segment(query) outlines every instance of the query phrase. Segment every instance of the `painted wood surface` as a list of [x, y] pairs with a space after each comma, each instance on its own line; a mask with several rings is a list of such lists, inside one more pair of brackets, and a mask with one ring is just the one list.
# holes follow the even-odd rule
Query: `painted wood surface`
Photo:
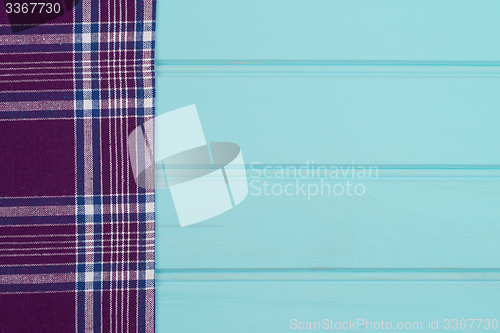
[[[313, 196], [309, 201], [305, 195], [253, 196], [256, 191], [251, 189], [250, 196], [237, 208], [209, 221], [187, 228], [179, 228], [175, 213], [167, 193], [157, 193], [157, 269], [208, 268], [441, 268], [500, 268], [499, 253], [500, 217], [500, 179], [462, 178], [389, 178], [365, 181], [351, 180], [355, 185], [358, 181], [366, 186], [366, 194], [362, 196]], [[266, 179], [271, 184], [295, 184], [295, 180], [285, 179]], [[262, 183], [256, 186], [263, 191]], [[310, 180], [306, 184], [318, 183]], [[257, 178], [250, 181], [264, 181]]]
[[[304, 322], [328, 319], [338, 322], [361, 319], [372, 322], [381, 321], [406, 324], [422, 322], [422, 330], [417, 329], [401, 330], [412, 332], [433, 332], [428, 327], [428, 322], [439, 320], [440, 329], [434, 332], [459, 331], [460, 330], [444, 330], [446, 319], [475, 319], [498, 318], [498, 300], [500, 296], [500, 286], [498, 282], [372, 282], [273, 282], [251, 283], [245, 282], [199, 283], [195, 282], [179, 283], [157, 283], [157, 307], [164, 310], [157, 318], [157, 327], [160, 332], [249, 332], [312, 332], [312, 330], [292, 330], [290, 324], [293, 319]], [[496, 330], [466, 329], [470, 332], [498, 331]], [[358, 331], [365, 332], [386, 330], [372, 330], [361, 327]], [[327, 332], [348, 330], [320, 330]]]
[[[348, 164], [355, 163], [382, 165], [500, 165], [500, 132], [500, 77], [495, 66], [492, 74], [485, 71], [468, 76], [453, 72], [443, 76], [444, 66], [431, 70], [422, 65], [420, 73], [402, 69], [396, 74], [391, 67], [366, 66], [356, 72], [346, 66], [322, 66], [311, 73], [293, 75], [288, 71], [291, 66], [285, 66], [277, 73], [266, 73], [265, 69], [256, 72], [251, 65], [239, 75], [226, 74], [222, 69], [229, 66], [215, 66], [221, 73], [207, 73], [201, 68], [198, 76], [195, 69], [173, 75], [170, 67], [179, 68], [184, 66], [160, 66], [157, 75], [157, 113], [160, 114], [185, 105], [196, 103], [207, 138], [213, 141], [231, 141], [240, 144], [247, 163], [254, 161], [275, 164], [302, 164], [312, 160], [318, 163]], [[351, 70], [346, 74], [336, 72]]]
[[[159, 332], [290, 332], [290, 320], [315, 321], [326, 318], [344, 320], [355, 318], [392, 321], [422, 321], [471, 318], [498, 319], [500, 267], [500, 93], [500, 2], [492, 0], [456, 1], [331, 0], [291, 1], [168, 0], [158, 2], [157, 59], [157, 115], [193, 103], [197, 106], [208, 141], [228, 141], [240, 144], [251, 183], [250, 195], [240, 206], [218, 217], [187, 228], [180, 228], [168, 189], [156, 192], [156, 234], [157, 328]], [[334, 195], [255, 195], [264, 182], [283, 188], [288, 184], [361, 183], [366, 191], [362, 196]], [[313, 169], [318, 165], [341, 168], [376, 166], [378, 175], [371, 177], [280, 176], [276, 166]]]
[[237, 59], [264, 60], [338, 60], [425, 61], [482, 61], [491, 62], [500, 60], [500, 11], [497, 0], [439, 0], [402, 1], [396, 0], [312, 0], [308, 1], [292, 0], [244, 0], [240, 1], [226, 0], [203, 1], [199, 0], [186, 0], [180, 1], [169, 0], [158, 2], [158, 37], [165, 41], [158, 44], [158, 59], [163, 60]]
[[[446, 67], [399, 68], [397, 72], [390, 66], [377, 67], [370, 65], [354, 70], [342, 65], [322, 65], [308, 72], [302, 68], [290, 73], [288, 65], [270, 72], [260, 67], [236, 65], [240, 69], [228, 70], [219, 65], [196, 67], [160, 66], [157, 81], [158, 92], [157, 107], [158, 114], [196, 101], [207, 138], [214, 141], [232, 141], [240, 145], [247, 164], [251, 195], [239, 208], [190, 229], [180, 229], [168, 191], [157, 191], [157, 268], [162, 269], [197, 268], [281, 268], [446, 267], [498, 267], [500, 248], [500, 167], [500, 133], [497, 127], [500, 123], [500, 81], [493, 70], [464, 76], [467, 71], [477, 72], [474, 67], [450, 70]], [[263, 190], [266, 182], [271, 186], [299, 188], [296, 182], [308, 186], [358, 184], [367, 190], [363, 196], [305, 194], [287, 195]], [[314, 175], [320, 164], [348, 174], [334, 178]], [[276, 170], [280, 167], [310, 168], [312, 173], [279, 175]], [[358, 169], [377, 168], [373, 177], [359, 177], [349, 171]]]

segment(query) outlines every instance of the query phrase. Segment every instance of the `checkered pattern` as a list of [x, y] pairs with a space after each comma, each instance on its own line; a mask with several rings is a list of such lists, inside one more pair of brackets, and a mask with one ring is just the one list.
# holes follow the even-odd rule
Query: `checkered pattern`
[[[12, 26], [0, 5], [0, 332], [154, 332], [154, 192], [143, 189], [135, 183], [127, 151], [127, 138], [132, 131], [154, 116], [154, 56], [155, 0], [78, 0], [61, 0], [64, 14], [48, 22], [19, 31]], [[154, 182], [154, 175], [149, 173], [150, 181]]]

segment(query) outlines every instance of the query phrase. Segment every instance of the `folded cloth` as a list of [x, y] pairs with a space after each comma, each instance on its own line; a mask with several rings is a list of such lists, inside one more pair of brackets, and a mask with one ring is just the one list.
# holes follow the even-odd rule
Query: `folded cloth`
[[[18, 0], [0, 0], [0, 48], [0, 332], [154, 332], [154, 190], [141, 188], [135, 182], [127, 152], [127, 138], [132, 131], [154, 116], [154, 54], [155, 0], [47, 0], [34, 2]], [[145, 176], [154, 184], [154, 173]]]

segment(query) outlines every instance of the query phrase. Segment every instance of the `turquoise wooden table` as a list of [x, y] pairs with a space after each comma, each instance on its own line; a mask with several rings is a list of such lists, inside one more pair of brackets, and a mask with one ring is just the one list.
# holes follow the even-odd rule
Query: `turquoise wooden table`
[[[240, 145], [248, 170], [249, 194], [245, 201], [230, 211], [196, 225], [181, 228], [168, 189], [156, 192], [156, 315], [158, 332], [285, 332], [302, 330], [315, 321], [335, 329], [335, 324], [358, 319], [373, 323], [390, 322], [412, 331], [460, 331], [499, 331], [500, 295], [500, 2], [493, 0], [459, 1], [320, 0], [302, 1], [167, 0], [158, 2], [157, 43], [157, 115], [195, 103], [207, 138], [213, 141], [230, 141]], [[285, 169], [315, 170], [325, 167], [338, 172], [372, 168], [371, 176], [348, 172], [339, 175], [279, 173]], [[331, 182], [346, 190], [347, 183], [359, 186], [357, 195], [314, 193]], [[370, 327], [360, 325], [359, 331], [371, 331]], [[293, 190], [305, 183], [304, 192]], [[280, 193], [289, 184], [290, 193]]]

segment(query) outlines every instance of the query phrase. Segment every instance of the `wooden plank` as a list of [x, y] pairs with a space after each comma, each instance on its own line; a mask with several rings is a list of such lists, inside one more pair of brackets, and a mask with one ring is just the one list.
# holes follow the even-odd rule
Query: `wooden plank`
[[480, 61], [491, 62], [500, 60], [500, 3], [495, 0], [458, 1], [454, 0], [423, 0], [410, 2], [393, 0], [314, 0], [310, 1], [286, 0], [273, 1], [261, 0], [244, 1], [222, 0], [206, 1], [200, 0], [158, 1], [157, 28], [157, 57], [159, 61], [200, 59], [207, 60], [233, 59], [254, 60], [262, 59], [283, 60], [345, 60], [424, 61]]
[[419, 281], [452, 282], [496, 282], [500, 281], [500, 269], [410, 269], [406, 268], [398, 269], [370, 268], [358, 269], [303, 269], [299, 268], [291, 269], [197, 269], [158, 269], [155, 274], [155, 281], [162, 283], [167, 282], [278, 282], [381, 282], [415, 282]]
[[301, 77], [389, 77], [410, 78], [435, 77], [470, 78], [485, 77], [498, 79], [500, 75], [500, 63], [491, 64], [487, 63], [439, 62], [424, 62], [414, 63], [402, 61], [397, 62], [379, 61], [319, 61], [315, 60], [299, 61], [273, 61], [269, 60], [263, 61], [229, 61], [217, 60], [213, 61], [201, 60], [177, 60], [165, 62], [161, 61], [156, 67], [156, 76], [161, 77], [189, 77], [214, 76], [220, 78], [230, 76], [247, 76]]
[[[297, 180], [302, 184], [318, 184], [322, 179], [250, 177], [250, 194], [243, 203], [230, 211], [200, 224], [185, 228], [180, 228], [168, 191], [157, 191], [156, 203], [157, 231], [156, 235], [157, 269], [180, 269], [215, 268], [219, 269], [260, 268], [447, 268], [499, 268], [500, 237], [500, 183], [499, 170], [493, 170], [489, 177], [443, 176], [398, 177], [381, 175], [372, 179], [324, 179], [327, 184], [345, 184], [348, 180], [355, 184], [363, 184], [367, 192], [359, 196], [319, 194], [307, 198], [308, 193], [294, 192]], [[265, 195], [263, 181], [282, 188], [289, 184], [292, 195], [276, 195], [270, 191]], [[255, 187], [262, 189], [259, 194]]]
[[[270, 282], [254, 283], [244, 282], [222, 283], [163, 283], [159, 282], [156, 288], [158, 313], [156, 327], [158, 332], [250, 332], [273, 332], [310, 331], [293, 326], [299, 322], [331, 320], [335, 323], [364, 320], [364, 325], [360, 322], [357, 330], [363, 332], [372, 331], [368, 325], [376, 325], [383, 320], [385, 325], [392, 324], [395, 331], [398, 325], [409, 325], [406, 331], [415, 332], [446, 331], [446, 319], [465, 319], [468, 325], [472, 323], [469, 319], [492, 319], [495, 327], [498, 319], [498, 300], [500, 296], [500, 282], [470, 282], [459, 283], [425, 282], [356, 282], [332, 283], [324, 282], [310, 283], [293, 282], [285, 283]], [[472, 332], [485, 331], [484, 327], [478, 330], [476, 321], [471, 329], [469, 325], [466, 330]], [[429, 321], [438, 321], [438, 330], [433, 330], [429, 328]]]
[[187, 75], [171, 76], [160, 69], [157, 81], [157, 113], [160, 114], [185, 105], [196, 104], [208, 141], [230, 141], [241, 145], [245, 161], [278, 164], [302, 164], [312, 160], [317, 163], [346, 164], [356, 163], [382, 165], [390, 164], [407, 165], [500, 165], [500, 133], [497, 128], [500, 123], [500, 80], [498, 74], [467, 68], [450, 70], [445, 66], [429, 71], [429, 66], [422, 69], [420, 75], [407, 68], [399, 71], [393, 65], [380, 69], [376, 66], [366, 66], [360, 69], [355, 66], [321, 66], [332, 69], [324, 75], [313, 66], [304, 66], [303, 73], [296, 75], [287, 74], [289, 69], [300, 66], [286, 66], [278, 73], [259, 75], [249, 68], [250, 74], [228, 75], [206, 74], [203, 70]]

